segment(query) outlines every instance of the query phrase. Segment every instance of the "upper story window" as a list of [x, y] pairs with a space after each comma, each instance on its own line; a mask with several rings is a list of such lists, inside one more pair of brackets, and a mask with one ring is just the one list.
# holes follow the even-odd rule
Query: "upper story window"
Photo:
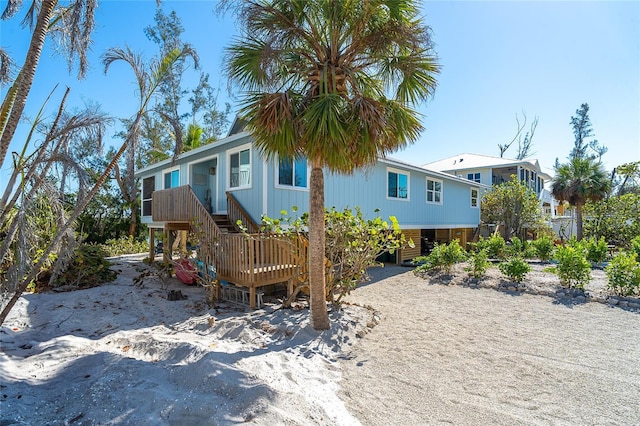
[[153, 176], [148, 178], [144, 178], [142, 182], [142, 216], [152, 216], [152, 195], [155, 189], [155, 176]]
[[229, 187], [235, 189], [246, 188], [251, 186], [251, 152], [250, 148], [245, 148], [229, 154]]
[[179, 169], [176, 169], [171, 171], [164, 173], [164, 189], [174, 188], [180, 186], [180, 176]]
[[409, 186], [409, 175], [396, 170], [392, 170], [388, 169], [388, 183], [387, 194], [388, 198], [408, 199], [409, 191], [408, 184]]
[[481, 174], [479, 173], [468, 173], [467, 175], [467, 179], [475, 182], [480, 183]]
[[283, 158], [279, 158], [278, 163], [278, 171], [277, 182], [279, 186], [285, 186], [299, 188], [308, 188], [308, 170], [306, 157], [294, 160]]
[[479, 208], [479, 190], [476, 188], [471, 188], [470, 192], [471, 198], [471, 207], [477, 208], [478, 206]]
[[427, 188], [426, 199], [428, 203], [442, 204], [442, 190], [443, 186], [441, 180], [437, 180], [427, 179]]

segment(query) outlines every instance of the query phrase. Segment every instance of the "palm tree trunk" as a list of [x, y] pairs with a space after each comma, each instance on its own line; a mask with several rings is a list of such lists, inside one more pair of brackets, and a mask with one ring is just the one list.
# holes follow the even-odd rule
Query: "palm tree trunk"
[[583, 204], [577, 202], [576, 207], [576, 212], [577, 240], [580, 241], [583, 239], [583, 217], [582, 213], [583, 209]]
[[18, 86], [14, 101], [6, 122], [0, 128], [2, 132], [0, 139], [0, 165], [3, 164], [7, 151], [23, 112], [27, 97], [30, 91], [38, 64], [41, 53], [49, 27], [50, 20], [58, 0], [43, 0], [32, 37], [25, 61], [16, 79]]
[[313, 160], [310, 181], [309, 226], [309, 275], [310, 297], [310, 314], [312, 327], [316, 330], [326, 330], [330, 327], [326, 305], [326, 296], [325, 273], [324, 261], [325, 257], [325, 225], [324, 184], [323, 171], [320, 161]]

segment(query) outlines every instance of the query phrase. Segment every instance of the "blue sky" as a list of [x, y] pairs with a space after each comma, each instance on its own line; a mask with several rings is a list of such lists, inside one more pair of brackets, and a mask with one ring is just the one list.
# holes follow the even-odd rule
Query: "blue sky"
[[[422, 3], [426, 23], [431, 26], [442, 68], [435, 97], [419, 107], [425, 129], [418, 142], [402, 151], [390, 154], [394, 158], [418, 165], [466, 152], [499, 156], [498, 145], [511, 141], [516, 131], [516, 115], [525, 111], [530, 122], [537, 115], [539, 122], [533, 142], [534, 157], [550, 174], [556, 158], [565, 160], [574, 143], [570, 119], [583, 102], [590, 104], [590, 116], [596, 139], [610, 149], [602, 159], [608, 171], [619, 164], [640, 159], [640, 2], [510, 1], [482, 2], [429, 2]], [[72, 109], [90, 101], [100, 104], [104, 112], [116, 117], [130, 117], [136, 110], [136, 98], [133, 75], [124, 63], [113, 65], [105, 76], [99, 57], [108, 47], [128, 45], [151, 59], [158, 49], [144, 37], [143, 28], [153, 24], [155, 0], [125, 1], [108, 0], [99, 2], [88, 77], [80, 82], [68, 74], [66, 62], [53, 54], [55, 46], [49, 41], [40, 63], [26, 109], [27, 115], [33, 116], [56, 83], [61, 83], [48, 109], [50, 116], [54, 113], [66, 84], [72, 89], [68, 104]], [[220, 18], [214, 13], [215, 1], [164, 1], [164, 11], [176, 10], [185, 27], [184, 40], [193, 44], [199, 53], [203, 70], [211, 75], [210, 83], [222, 87], [221, 101], [230, 101], [234, 110], [238, 104], [226, 92], [226, 81], [221, 72], [222, 52], [236, 32], [232, 17]], [[18, 19], [0, 23], [0, 43], [18, 63], [22, 63], [31, 34], [17, 25]], [[21, 127], [10, 149], [16, 151], [21, 146], [28, 124]], [[0, 171], [0, 188], [4, 188], [10, 169], [8, 156]], [[518, 148], [514, 145], [504, 156], [515, 156]], [[193, 73], [188, 76], [194, 87], [198, 77]], [[120, 129], [112, 128], [108, 140]], [[4, 86], [1, 90], [2, 99], [7, 90]], [[3, 9], [7, 1], [0, 1]]]

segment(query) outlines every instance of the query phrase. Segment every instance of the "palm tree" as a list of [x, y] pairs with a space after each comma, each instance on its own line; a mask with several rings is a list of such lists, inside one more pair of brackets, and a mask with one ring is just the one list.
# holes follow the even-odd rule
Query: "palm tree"
[[[131, 213], [129, 235], [135, 235], [137, 224], [137, 207], [139, 201], [137, 195], [137, 186], [134, 176], [136, 156], [142, 131], [142, 120], [147, 114], [149, 101], [163, 82], [174, 72], [173, 67], [177, 64], [182, 64], [186, 57], [193, 57], [194, 53], [193, 48], [186, 43], [182, 48], [176, 48], [167, 52], [159, 61], [153, 61], [147, 68], [141, 54], [132, 51], [129, 47], [121, 48], [117, 47], [108, 49], [103, 56], [103, 60], [105, 75], [113, 62], [122, 61], [128, 64], [134, 72], [137, 84], [139, 109], [134, 119], [129, 124], [127, 131], [126, 172], [123, 178], [117, 173], [117, 180], [125, 201], [131, 206]], [[162, 64], [168, 62], [168, 67]], [[161, 70], [164, 74], [158, 74]]]
[[582, 211], [583, 207], [588, 200], [597, 201], [605, 197], [608, 193], [611, 187], [611, 182], [605, 170], [603, 169], [602, 164], [589, 157], [575, 157], [570, 159], [568, 163], [559, 165], [556, 169], [556, 174], [552, 181], [551, 190], [554, 197], [560, 201], [566, 201], [576, 209], [577, 234], [577, 240], [583, 239], [583, 224]]
[[[68, 6], [60, 6], [58, 0], [34, 0], [23, 22], [32, 24], [33, 30], [31, 41], [23, 64], [14, 82], [7, 92], [0, 111], [0, 166], [3, 164], [7, 151], [23, 112], [34, 79], [35, 73], [46, 38], [49, 33], [53, 33], [65, 39], [59, 44], [67, 47], [67, 57], [70, 68], [75, 59], [78, 58], [78, 78], [84, 77], [88, 64], [86, 55], [91, 41], [90, 37], [94, 24], [94, 13], [97, 6], [97, 0], [78, 0], [70, 2]], [[9, 0], [5, 9], [0, 19], [5, 20], [12, 18], [18, 11], [22, 2], [18, 0]], [[3, 56], [3, 64], [6, 62]]]
[[418, 18], [418, 9], [412, 0], [248, 0], [241, 3], [228, 0], [225, 5], [236, 10], [245, 32], [227, 50], [227, 71], [231, 79], [245, 91], [241, 113], [254, 137], [256, 145], [267, 160], [280, 156], [291, 158], [306, 157], [311, 164], [309, 218], [310, 263], [309, 268], [311, 323], [316, 330], [329, 328], [326, 301], [324, 259], [325, 255], [324, 192], [323, 169], [347, 174], [373, 163], [380, 157], [416, 141], [422, 128], [413, 106], [431, 96], [436, 86], [435, 75], [440, 71], [431, 43], [430, 30]]
[[[4, 321], [8, 314], [28, 285], [35, 277], [51, 254], [67, 234], [71, 227], [80, 216], [89, 202], [96, 194], [114, 169], [117, 163], [131, 144], [135, 144], [141, 121], [146, 114], [151, 100], [160, 83], [172, 69], [177, 60], [181, 59], [184, 52], [177, 48], [165, 54], [159, 61], [153, 63], [149, 70], [136, 75], [141, 90], [138, 109], [129, 128], [126, 139], [92, 187], [83, 197], [79, 196], [73, 210], [65, 222], [58, 227], [54, 236], [42, 253], [39, 261], [30, 267], [30, 271], [24, 274], [17, 283], [15, 293], [0, 312], [0, 326]], [[126, 57], [138, 57], [132, 54], [130, 50], [111, 49], [104, 56], [105, 72], [113, 61], [126, 58], [121, 54], [127, 53]]]

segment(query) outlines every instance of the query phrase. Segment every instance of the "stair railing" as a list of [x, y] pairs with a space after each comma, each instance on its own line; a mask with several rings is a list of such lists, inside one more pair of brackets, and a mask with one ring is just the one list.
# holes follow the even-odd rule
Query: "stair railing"
[[236, 199], [231, 192], [227, 191], [226, 193], [227, 201], [227, 215], [230, 221], [235, 225], [239, 221], [241, 222], [247, 233], [252, 234], [260, 232], [260, 228], [258, 224], [253, 221], [253, 220], [243, 207], [240, 204]]

